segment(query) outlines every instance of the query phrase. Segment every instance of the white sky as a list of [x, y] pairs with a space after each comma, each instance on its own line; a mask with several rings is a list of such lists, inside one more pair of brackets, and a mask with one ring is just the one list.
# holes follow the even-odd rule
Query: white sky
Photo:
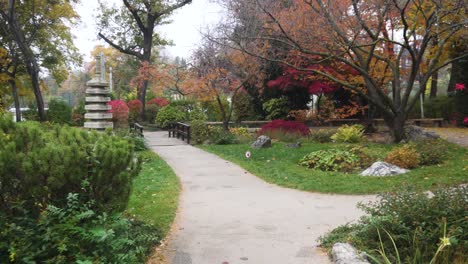
[[[173, 57], [179, 56], [180, 57], [188, 58], [191, 52], [201, 40], [201, 36], [200, 31], [217, 23], [222, 15], [222, 11], [219, 6], [206, 0], [193, 0], [191, 4], [185, 6], [173, 13], [171, 17], [172, 24], [156, 27], [156, 29], [164, 37], [173, 41], [175, 45], [166, 47], [164, 53]], [[75, 44], [78, 48], [86, 61], [90, 60], [90, 53], [94, 46], [101, 44], [105, 44], [105, 42], [97, 39], [97, 33], [95, 19], [95, 15], [97, 12], [98, 4], [96, 0], [84, 0], [75, 8], [81, 17], [81, 21], [80, 25], [72, 29], [72, 32], [75, 37]], [[121, 4], [121, 0], [107, 0], [108, 3], [114, 3]]]

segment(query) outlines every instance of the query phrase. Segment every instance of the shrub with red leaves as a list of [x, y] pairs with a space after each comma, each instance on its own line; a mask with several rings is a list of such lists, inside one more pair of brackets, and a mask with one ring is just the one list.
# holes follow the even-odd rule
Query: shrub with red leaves
[[137, 99], [135, 100], [130, 100], [128, 103], [128, 107], [130, 112], [133, 113], [141, 113], [142, 109], [143, 109], [143, 105], [141, 101]]
[[148, 101], [147, 103], [148, 105], [155, 104], [160, 107], [163, 107], [169, 104], [170, 103], [169, 100], [168, 100], [164, 98], [158, 97], [160, 98], [154, 98]]
[[124, 124], [128, 121], [129, 113], [129, 108], [125, 102], [126, 101], [120, 100], [113, 100], [108, 103], [112, 108], [112, 109], [108, 111], [113, 114], [113, 121], [117, 123], [118, 124]]
[[259, 134], [264, 135], [268, 135], [271, 137], [270, 135], [287, 134], [301, 136], [307, 136], [311, 133], [310, 132], [309, 128], [303, 123], [295, 121], [275, 120], [272, 121], [262, 126], [259, 132]]

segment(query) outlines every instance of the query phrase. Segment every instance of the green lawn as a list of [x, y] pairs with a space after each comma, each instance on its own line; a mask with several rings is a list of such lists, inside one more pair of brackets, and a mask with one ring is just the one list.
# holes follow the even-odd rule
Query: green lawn
[[146, 160], [142, 166], [142, 170], [139, 175], [134, 181], [133, 190], [129, 202], [127, 212], [132, 216], [147, 223], [153, 224], [160, 229], [163, 234], [166, 235], [171, 226], [175, 216], [178, 204], [178, 198], [180, 190], [180, 185], [177, 177], [170, 167], [164, 161], [151, 151], [146, 151], [142, 153]]
[[[287, 148], [283, 142], [274, 143], [272, 148], [256, 150], [245, 144], [233, 145], [200, 145], [199, 147], [235, 163], [268, 182], [282, 186], [296, 189], [326, 193], [349, 194], [370, 194], [396, 190], [404, 185], [412, 185], [419, 190], [428, 190], [438, 186], [448, 186], [468, 182], [468, 149], [449, 144], [449, 159], [444, 164], [419, 168], [403, 175], [387, 177], [366, 177], [355, 174], [347, 174], [335, 172], [326, 172], [318, 170], [308, 169], [298, 165], [298, 161], [305, 155], [316, 150], [338, 147], [340, 145], [333, 143], [320, 144], [316, 143], [304, 143], [302, 147], [297, 149]], [[390, 150], [393, 146], [368, 143], [367, 145], [377, 156], [384, 157], [386, 152]], [[244, 158], [247, 150], [251, 151], [250, 159]]]

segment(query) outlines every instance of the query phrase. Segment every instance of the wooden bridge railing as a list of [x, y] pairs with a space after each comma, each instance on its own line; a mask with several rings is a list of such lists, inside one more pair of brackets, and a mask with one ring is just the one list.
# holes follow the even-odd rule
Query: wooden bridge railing
[[171, 125], [168, 131], [169, 131], [169, 137], [173, 137], [180, 138], [184, 141], [186, 140], [188, 144], [190, 144], [191, 134], [191, 132], [190, 125], [185, 123], [179, 122], [178, 122]]
[[142, 137], [144, 136], [143, 133], [143, 126], [137, 123], [132, 123], [134, 124], [130, 124], [130, 131], [133, 133], [137, 134], [137, 135]]

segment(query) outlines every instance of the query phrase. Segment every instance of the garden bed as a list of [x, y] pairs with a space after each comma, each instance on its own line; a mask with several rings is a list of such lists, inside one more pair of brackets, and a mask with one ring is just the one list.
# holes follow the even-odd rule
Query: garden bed
[[[468, 151], [464, 148], [449, 143], [448, 159], [442, 164], [431, 166], [423, 166], [402, 175], [387, 177], [378, 177], [360, 176], [357, 172], [351, 173], [329, 172], [302, 167], [298, 163], [301, 158], [313, 151], [344, 147], [344, 144], [330, 143], [304, 143], [301, 148], [294, 149], [288, 148], [281, 142], [275, 142], [272, 148], [254, 150], [248, 144], [228, 145], [201, 145], [200, 148], [218, 155], [237, 164], [266, 181], [285, 187], [315, 192], [345, 194], [372, 194], [400, 189], [404, 185], [411, 185], [417, 190], [428, 190], [440, 186], [451, 186], [468, 182]], [[369, 151], [382, 160], [394, 145], [366, 143]], [[247, 159], [245, 155], [246, 151], [251, 151], [251, 157]]]

